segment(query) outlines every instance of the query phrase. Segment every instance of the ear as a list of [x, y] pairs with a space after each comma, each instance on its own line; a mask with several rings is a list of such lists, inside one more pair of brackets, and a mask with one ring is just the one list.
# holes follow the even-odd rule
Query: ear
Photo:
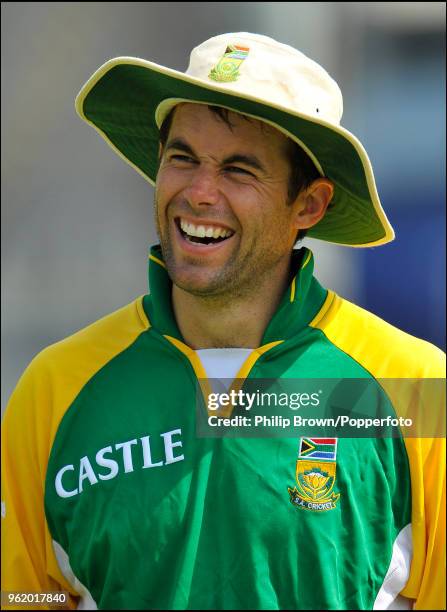
[[311, 185], [301, 192], [298, 196], [294, 206], [296, 206], [296, 215], [295, 220], [297, 229], [307, 229], [317, 224], [324, 216], [334, 193], [334, 184], [329, 179], [322, 177], [312, 182]]

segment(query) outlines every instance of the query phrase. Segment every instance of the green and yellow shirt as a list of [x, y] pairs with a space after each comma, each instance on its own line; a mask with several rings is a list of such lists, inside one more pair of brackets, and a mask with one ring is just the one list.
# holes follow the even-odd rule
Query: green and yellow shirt
[[[444, 440], [439, 438], [338, 438], [336, 446], [336, 501], [324, 512], [291, 504], [300, 439], [291, 438], [197, 438], [194, 424], [197, 381], [207, 375], [199, 354], [184, 343], [171, 309], [171, 285], [158, 246], [149, 255], [150, 294], [42, 351], [27, 368], [12, 396], [4, 420], [2, 436], [3, 482], [3, 590], [18, 592], [68, 591], [70, 608], [99, 609], [315, 609], [387, 609], [410, 606], [414, 599], [416, 609], [443, 609], [444, 549]], [[322, 287], [314, 277], [312, 252], [301, 248], [293, 257], [295, 275], [265, 333], [261, 347], [249, 352], [238, 373], [237, 379], [318, 378], [444, 378], [444, 354], [432, 345], [408, 335]]]

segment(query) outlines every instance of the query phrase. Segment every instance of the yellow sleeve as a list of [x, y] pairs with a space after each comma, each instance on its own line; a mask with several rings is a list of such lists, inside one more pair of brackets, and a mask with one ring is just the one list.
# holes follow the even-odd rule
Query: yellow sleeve
[[[2, 427], [2, 564], [1, 577], [3, 597], [2, 607], [6, 609], [50, 609], [54, 606], [44, 605], [35, 606], [27, 603], [8, 605], [7, 592], [38, 593], [53, 591], [66, 591], [70, 593], [67, 608], [73, 609], [77, 608], [76, 594], [60, 572], [53, 550], [44, 512], [44, 493], [46, 466], [50, 449], [51, 426], [50, 403], [51, 397], [46, 373], [38, 356], [25, 372], [12, 396], [6, 411]], [[43, 415], [47, 411], [46, 422], [37, 422], [39, 413]]]
[[[66, 411], [89, 379], [115, 356], [134, 342], [138, 335], [151, 327], [142, 307], [142, 297], [58, 343], [48, 347], [35, 358], [20, 379], [7, 407], [2, 427], [2, 592], [39, 593], [50, 591], [68, 591], [68, 609], [77, 608], [79, 595], [67, 581], [59, 568], [45, 514], [44, 501], [46, 472], [51, 449], [60, 423]], [[40, 606], [32, 608], [30, 604], [10, 606], [3, 600], [5, 609], [61, 609], [61, 606]]]
[[[330, 292], [323, 308], [311, 325], [323, 331], [329, 340], [356, 360], [376, 378], [389, 394], [398, 415], [416, 417], [421, 435], [433, 436], [440, 432], [445, 436], [445, 397], [436, 381], [432, 383], [430, 379], [446, 379], [446, 355], [438, 348], [425, 341], [413, 337], [392, 326], [370, 313]], [[445, 572], [446, 561], [445, 546], [445, 438], [422, 437], [418, 438], [404, 437], [410, 468], [412, 503], [412, 527], [413, 555], [408, 582], [400, 594], [415, 601], [413, 609], [430, 610], [445, 610], [446, 585]], [[410, 401], [419, 395], [423, 402]]]
[[415, 600], [414, 610], [445, 610], [446, 588], [445, 574], [446, 570], [445, 505], [446, 501], [445, 486], [445, 438], [434, 439], [405, 439], [410, 464], [412, 495], [412, 515], [413, 557], [409, 579], [401, 594]]

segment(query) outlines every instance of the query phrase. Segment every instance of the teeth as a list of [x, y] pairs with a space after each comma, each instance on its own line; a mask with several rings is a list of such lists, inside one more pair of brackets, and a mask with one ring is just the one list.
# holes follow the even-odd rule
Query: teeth
[[202, 238], [207, 237], [216, 239], [220, 237], [225, 239], [233, 234], [232, 230], [227, 230], [223, 228], [217, 228], [213, 226], [206, 226], [202, 225], [196, 226], [181, 219], [180, 220], [180, 226], [183, 231], [188, 235]]

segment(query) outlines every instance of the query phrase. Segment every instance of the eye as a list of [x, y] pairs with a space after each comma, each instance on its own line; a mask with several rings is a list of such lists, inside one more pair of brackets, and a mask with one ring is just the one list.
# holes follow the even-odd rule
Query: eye
[[175, 154], [173, 155], [171, 155], [170, 159], [173, 160], [189, 162], [194, 161], [193, 158], [190, 157], [185, 155]]
[[226, 168], [226, 170], [231, 171], [236, 171], [236, 173], [240, 173], [251, 176], [255, 176], [252, 173], [242, 168], [234, 166], [230, 166]]

